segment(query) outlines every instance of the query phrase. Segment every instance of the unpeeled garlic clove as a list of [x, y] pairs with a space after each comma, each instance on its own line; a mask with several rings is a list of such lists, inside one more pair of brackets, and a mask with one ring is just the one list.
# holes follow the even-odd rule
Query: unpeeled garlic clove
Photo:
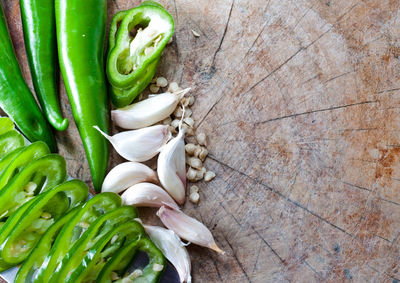
[[160, 182], [164, 188], [175, 200], [179, 204], [183, 204], [185, 200], [186, 180], [185, 150], [184, 137], [184, 132], [181, 128], [177, 136], [169, 141], [162, 149], [158, 158], [157, 165], [157, 171]]
[[119, 193], [129, 187], [139, 183], [146, 182], [158, 183], [158, 178], [156, 174], [152, 169], [145, 165], [141, 163], [135, 162], [124, 162], [114, 167], [107, 175], [104, 180], [102, 187], [102, 192], [112, 192]]
[[166, 204], [177, 209], [179, 209], [178, 205], [175, 202], [167, 192], [160, 187], [154, 184], [144, 182], [146, 183], [139, 183], [128, 188], [121, 196], [123, 204], [128, 205], [133, 205], [139, 207], [160, 207]]
[[146, 232], [154, 243], [162, 252], [165, 256], [173, 265], [176, 269], [178, 273], [180, 278], [180, 282], [184, 282], [191, 283], [191, 266], [190, 257], [184, 245], [175, 232], [161, 227], [155, 226], [144, 225], [145, 230]]
[[152, 125], [166, 118], [174, 112], [179, 101], [186, 93], [190, 91], [190, 88], [189, 88], [172, 93], [168, 92], [160, 94], [119, 109], [111, 111], [112, 119], [117, 126], [127, 129], [138, 129]]
[[173, 208], [171, 207], [163, 206], [158, 210], [157, 214], [163, 223], [168, 229], [172, 230], [180, 237], [192, 243], [212, 249], [220, 253], [224, 252], [217, 246], [213, 237], [209, 229], [203, 224], [197, 220], [193, 218], [188, 216], [179, 210]]
[[119, 133], [113, 136], [108, 135], [102, 131], [96, 126], [94, 126], [102, 135], [108, 139], [115, 149], [121, 156], [130, 161], [142, 162], [150, 159], [159, 153], [161, 148], [165, 145], [172, 136], [167, 125], [157, 125], [137, 130], [127, 131]]

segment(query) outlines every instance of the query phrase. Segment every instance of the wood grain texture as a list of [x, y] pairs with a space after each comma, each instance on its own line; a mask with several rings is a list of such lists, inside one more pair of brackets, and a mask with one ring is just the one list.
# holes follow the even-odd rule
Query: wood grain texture
[[[158, 73], [185, 87], [192, 87], [197, 101], [193, 110], [198, 129], [208, 133], [210, 156], [205, 165], [218, 174], [210, 184], [200, 183], [201, 203], [197, 206], [186, 203], [183, 211], [201, 220], [211, 229], [220, 247], [226, 251], [225, 257], [195, 246], [188, 247], [193, 265], [194, 282], [399, 282], [400, 216], [400, 2], [396, 0], [174, 0], [161, 2], [176, 19], [176, 31], [173, 43], [167, 46]], [[90, 182], [89, 171], [75, 125], [71, 123], [67, 132], [57, 134], [60, 151], [67, 159], [70, 175]], [[25, 76], [31, 85], [22, 38], [18, 0], [1, 0], [9, 21], [12, 36]], [[136, 6], [140, 1], [109, 0], [109, 16], [119, 10]], [[159, 223], [151, 209], [145, 209], [140, 212], [146, 222]], [[61, 86], [63, 112], [73, 121], [65, 92]], [[111, 167], [122, 161], [114, 152]], [[201, 34], [198, 39], [193, 36], [191, 28]]]

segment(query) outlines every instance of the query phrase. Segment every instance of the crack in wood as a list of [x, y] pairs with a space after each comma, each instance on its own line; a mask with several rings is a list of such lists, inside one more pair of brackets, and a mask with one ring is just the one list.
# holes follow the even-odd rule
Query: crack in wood
[[233, 0], [231, 4], [229, 13], [227, 21], [219, 44], [218, 47], [215, 52], [213, 56], [212, 63], [211, 62], [211, 67], [215, 67], [214, 65], [217, 53], [221, 50], [221, 47], [225, 37], [231, 17], [232, 12], [235, 1], [236, 0]]
[[304, 115], [307, 115], [315, 113], [329, 111], [341, 109], [348, 107], [358, 106], [360, 105], [377, 103], [380, 101], [365, 101], [361, 102], [331, 107], [323, 109], [313, 110], [300, 113], [297, 113], [273, 118], [263, 121], [254, 122], [255, 125], [268, 123], [271, 122], [278, 121], [283, 119], [292, 118]]

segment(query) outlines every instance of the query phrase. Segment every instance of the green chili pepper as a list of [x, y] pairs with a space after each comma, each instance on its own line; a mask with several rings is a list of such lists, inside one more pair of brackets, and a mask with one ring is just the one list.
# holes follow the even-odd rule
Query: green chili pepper
[[174, 21], [170, 14], [160, 5], [150, 1], [146, 1], [139, 6], [128, 11], [121, 12], [116, 14], [112, 21], [110, 32], [109, 52], [107, 62], [107, 75], [112, 87], [111, 94], [111, 98], [114, 104], [118, 107], [122, 107], [127, 105], [132, 102], [139, 93], [148, 85], [155, 73], [157, 65], [163, 49], [173, 35], [174, 27]]
[[66, 213], [73, 208], [83, 203], [86, 199], [88, 195], [88, 189], [85, 183], [79, 180], [71, 180], [60, 185], [35, 197], [33, 202], [18, 208], [23, 211], [22, 214], [18, 211], [10, 216], [0, 230], [0, 255], [5, 262], [12, 265], [16, 265], [25, 259], [41, 237], [53, 223], [57, 221]]
[[24, 262], [19, 269], [16, 276], [14, 280], [15, 283], [19, 283], [32, 282], [37, 269], [40, 267], [50, 250], [58, 234], [63, 227], [77, 212], [80, 208], [80, 206], [73, 209], [60, 219], [51, 226], [45, 233]]
[[81, 262], [84, 256], [84, 252], [88, 250], [99, 240], [106, 234], [115, 229], [119, 225], [126, 222], [131, 221], [138, 216], [136, 208], [129, 206], [123, 206], [105, 214], [92, 223], [88, 229], [69, 251], [60, 263], [56, 271], [51, 278], [51, 282], [59, 282], [61, 278], [63, 279], [68, 277], [68, 273], [76, 268]]
[[[166, 259], [162, 253], [147, 236], [142, 236], [140, 239], [122, 247], [118, 251], [105, 265], [98, 276], [97, 283], [105, 283], [112, 282], [111, 273], [114, 272], [118, 274], [121, 279], [113, 282], [125, 282], [124, 279], [127, 278], [132, 279], [128, 282], [134, 282], [138, 283], [141, 282], [145, 283], [158, 282], [166, 265]], [[149, 262], [145, 268], [138, 274], [123, 276], [132, 261], [138, 251], [144, 251], [148, 256]]]
[[7, 117], [0, 117], [0, 135], [5, 133], [14, 129], [14, 124], [11, 119], [10, 119]]
[[[0, 181], [1, 179], [1, 175], [6, 168], [7, 168], [10, 163], [25, 147], [22, 147], [18, 148], [9, 153], [1, 159], [0, 160]], [[1, 190], [1, 186], [0, 188]]]
[[106, 213], [115, 209], [121, 205], [121, 198], [116, 193], [101, 193], [89, 200], [79, 211], [63, 228], [60, 232], [53, 246], [35, 275], [35, 281], [40, 282], [48, 282], [56, 268], [63, 258], [68, 252], [69, 248], [73, 246], [74, 244], [97, 218]]
[[[31, 204], [36, 200], [33, 199], [29, 199], [12, 214], [12, 217], [17, 218], [21, 217], [27, 210]], [[13, 265], [8, 263], [4, 261], [4, 260], [0, 255], [0, 272], [1, 272], [10, 268], [14, 266]], [[6, 233], [10, 231], [10, 227], [12, 230], [12, 227], [8, 226], [8, 230], [4, 229], [5, 223], [1, 223], [0, 230]]]
[[144, 230], [141, 224], [135, 221], [133, 221], [120, 225], [105, 235], [99, 240], [87, 251], [86, 250], [82, 261], [77, 268], [69, 271], [69, 276], [63, 280], [68, 283], [79, 282], [90, 282], [96, 280], [100, 271], [106, 263], [124, 243], [137, 240], [140, 237], [144, 236], [145, 234]]
[[68, 120], [63, 118], [58, 100], [58, 68], [56, 48], [56, 33], [54, 7], [54, 0], [21, 0], [20, 4], [25, 43], [28, 61], [36, 94], [42, 108], [47, 119], [54, 128], [61, 131], [65, 130], [68, 126]]
[[31, 141], [41, 140], [47, 143], [52, 151], [56, 151], [56, 146], [54, 138], [51, 132], [51, 129], [24, 80], [22, 73], [15, 55], [12, 43], [9, 34], [2, 8], [0, 6], [0, 95], [0, 106], [14, 121], [23, 134]]
[[44, 156], [50, 153], [48, 146], [43, 142], [38, 141], [28, 146], [19, 149], [15, 151], [3, 158], [0, 162], [0, 190], [17, 174], [27, 165], [34, 160]]
[[24, 139], [21, 134], [14, 130], [12, 130], [0, 135], [0, 158], [4, 157], [9, 153], [18, 148], [23, 146], [24, 144]]
[[107, 0], [55, 0], [55, 9], [60, 67], [71, 106], [72, 112], [85, 148], [86, 154], [91, 171], [94, 188], [99, 192], [108, 166], [108, 142], [92, 127], [96, 125], [102, 130], [108, 133], [109, 123], [109, 114], [105, 72], [103, 58], [106, 24]]
[[5, 218], [8, 217], [23, 204], [39, 193], [44, 192], [65, 181], [66, 177], [66, 167], [65, 160], [62, 156], [55, 154], [50, 154], [42, 157], [31, 162], [2, 189], [0, 191], [0, 221]]

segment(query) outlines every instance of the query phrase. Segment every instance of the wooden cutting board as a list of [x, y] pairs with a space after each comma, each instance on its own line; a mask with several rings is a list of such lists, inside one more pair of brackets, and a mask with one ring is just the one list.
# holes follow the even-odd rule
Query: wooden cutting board
[[[158, 73], [184, 87], [192, 87], [196, 100], [193, 110], [198, 130], [208, 133], [210, 155], [205, 166], [218, 174], [211, 183], [199, 183], [201, 199], [199, 205], [185, 204], [184, 211], [204, 222], [212, 231], [220, 247], [226, 251], [225, 257], [191, 244], [189, 248], [195, 282], [316, 282], [320, 281], [341, 282], [399, 282], [400, 206], [400, 2], [396, 0], [212, 0], [161, 1], [176, 19], [176, 31], [173, 43], [166, 48]], [[60, 151], [66, 158], [70, 175], [90, 182], [89, 171], [76, 127], [72, 122], [67, 132], [57, 134]], [[27, 80], [32, 87], [27, 66], [20, 21], [18, 0], [2, 0], [14, 43]], [[116, 11], [136, 6], [140, 1], [109, 0], [109, 19]], [[146, 222], [159, 223], [153, 210], [140, 210]], [[65, 115], [73, 121], [65, 92], [62, 87], [62, 104]], [[122, 161], [113, 153], [112, 166]], [[201, 35], [197, 38], [192, 35], [192, 29]]]

